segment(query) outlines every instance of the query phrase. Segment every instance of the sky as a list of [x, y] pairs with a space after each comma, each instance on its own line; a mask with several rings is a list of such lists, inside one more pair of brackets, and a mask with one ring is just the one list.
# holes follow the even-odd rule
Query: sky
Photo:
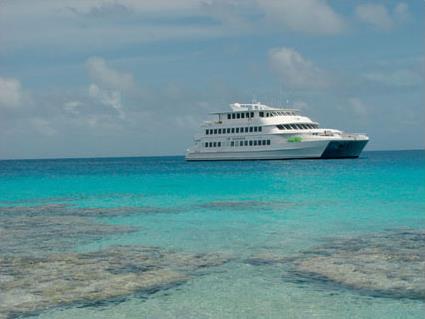
[[371, 138], [366, 150], [425, 149], [425, 0], [402, 1], [250, 0], [86, 0], [82, 1], [68, 0], [0, 0], [0, 159], [117, 156], [184, 155], [202, 121], [209, 119], [209, 112], [228, 110], [228, 105], [235, 102], [248, 103], [255, 101], [274, 106], [287, 106], [296, 108], [325, 127], [352, 132], [365, 132]]

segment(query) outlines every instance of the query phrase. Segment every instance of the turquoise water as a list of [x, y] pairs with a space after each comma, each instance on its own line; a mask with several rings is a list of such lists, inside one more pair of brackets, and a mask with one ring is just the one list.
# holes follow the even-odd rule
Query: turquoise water
[[404, 229], [424, 231], [425, 227], [425, 151], [395, 152], [366, 152], [357, 160], [315, 160], [220, 162], [185, 162], [182, 157], [44, 160], [0, 161], [0, 206], [6, 209], [0, 216], [4, 223], [31, 210], [40, 218], [48, 210], [50, 215], [66, 209], [84, 217], [85, 212], [91, 212], [90, 221], [104, 225], [132, 227], [132, 232], [113, 232], [91, 235], [81, 241], [77, 237], [62, 247], [55, 239], [66, 240], [63, 230], [52, 232], [43, 242], [45, 248], [38, 250], [36, 241], [51, 225], [22, 230], [26, 240], [14, 242], [15, 248], [0, 246], [5, 255], [79, 253], [103, 250], [116, 245], [139, 245], [192, 254], [219, 253], [230, 256], [228, 262], [208, 268], [181, 284], [145, 294], [128, 294], [119, 302], [107, 300], [100, 305], [82, 301], [75, 304], [58, 303], [30, 314], [43, 318], [340, 318], [423, 318], [425, 307], [423, 298], [399, 298], [367, 293], [362, 289], [308, 280], [296, 280], [287, 269], [286, 263], [250, 263], [245, 261], [259, 254], [287, 257], [295, 256], [335, 239], [353, 238], [364, 239], [373, 234]]

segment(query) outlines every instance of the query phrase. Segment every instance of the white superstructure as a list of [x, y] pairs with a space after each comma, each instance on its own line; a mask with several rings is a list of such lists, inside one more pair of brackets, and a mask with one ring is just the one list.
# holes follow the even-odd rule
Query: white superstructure
[[229, 160], [313, 158], [354, 158], [359, 156], [369, 139], [365, 134], [346, 133], [335, 129], [327, 129], [319, 128], [319, 123], [315, 122], [293, 109], [273, 108], [259, 103], [249, 104], [234, 103], [230, 105], [231, 111], [212, 113], [216, 116], [216, 120], [204, 122], [201, 126], [201, 132], [195, 136], [193, 146], [187, 150], [186, 160]]

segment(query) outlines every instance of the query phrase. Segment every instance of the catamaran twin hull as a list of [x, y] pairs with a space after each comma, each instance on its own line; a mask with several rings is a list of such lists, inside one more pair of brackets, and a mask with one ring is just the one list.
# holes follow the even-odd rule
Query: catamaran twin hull
[[296, 110], [290, 109], [273, 108], [260, 104], [240, 104], [236, 103], [231, 105], [232, 112], [213, 113], [218, 115], [218, 120], [206, 122], [202, 125], [202, 133], [195, 137], [195, 145], [187, 150], [186, 159], [190, 161], [213, 160], [259, 160], [276, 159], [355, 158], [359, 156], [369, 139], [365, 134], [352, 134], [333, 129], [324, 129], [307, 117], [299, 115]]

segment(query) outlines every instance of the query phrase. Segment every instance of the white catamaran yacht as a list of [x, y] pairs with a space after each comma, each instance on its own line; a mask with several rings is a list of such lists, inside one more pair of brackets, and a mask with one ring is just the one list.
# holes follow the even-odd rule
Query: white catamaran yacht
[[217, 116], [216, 120], [204, 122], [201, 126], [201, 132], [195, 136], [193, 146], [187, 150], [186, 159], [191, 161], [208, 160], [249, 160], [319, 158], [357, 158], [369, 140], [365, 134], [343, 132], [339, 130], [319, 128], [319, 124], [307, 117], [299, 114], [297, 110], [270, 107], [259, 103], [249, 104], [234, 103], [230, 105], [231, 111], [212, 113]]

